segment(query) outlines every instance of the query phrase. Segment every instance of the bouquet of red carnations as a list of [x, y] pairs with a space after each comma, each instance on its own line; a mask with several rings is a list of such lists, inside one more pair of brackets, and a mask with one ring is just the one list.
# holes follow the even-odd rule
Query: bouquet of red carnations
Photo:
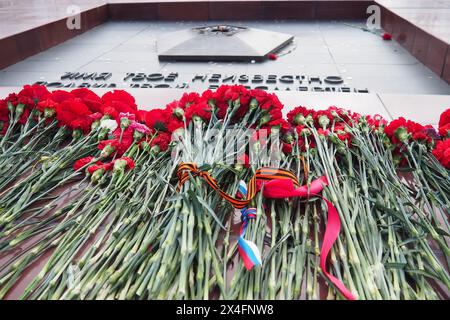
[[318, 111], [297, 106], [283, 118], [283, 106], [275, 95], [259, 90], [248, 90], [241, 86], [221, 86], [215, 91], [185, 94], [162, 109], [139, 110], [132, 96], [121, 90], [109, 92], [100, 97], [88, 89], [49, 92], [45, 87], [33, 85], [0, 101], [0, 157], [2, 174], [0, 180], [0, 297], [8, 297], [30, 269], [39, 267], [39, 271], [21, 294], [24, 299], [332, 299], [444, 299], [450, 287], [448, 233], [450, 146], [450, 109], [442, 114], [438, 130], [400, 118], [389, 123], [380, 116], [362, 115], [334, 107]]

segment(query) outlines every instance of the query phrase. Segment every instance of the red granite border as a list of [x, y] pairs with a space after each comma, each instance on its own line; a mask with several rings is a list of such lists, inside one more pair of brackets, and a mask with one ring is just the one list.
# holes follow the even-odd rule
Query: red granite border
[[81, 14], [82, 30], [71, 30], [66, 27], [66, 19], [61, 19], [11, 36], [0, 40], [0, 46], [3, 50], [0, 50], [0, 69], [4, 68], [61, 43], [89, 30], [94, 27], [107, 21], [109, 15], [107, 5], [103, 5], [83, 12]]
[[383, 29], [391, 33], [396, 40], [416, 58], [436, 74], [450, 84], [450, 69], [449, 44], [441, 40], [393, 12], [387, 8], [380, 5], [382, 18], [381, 21]]

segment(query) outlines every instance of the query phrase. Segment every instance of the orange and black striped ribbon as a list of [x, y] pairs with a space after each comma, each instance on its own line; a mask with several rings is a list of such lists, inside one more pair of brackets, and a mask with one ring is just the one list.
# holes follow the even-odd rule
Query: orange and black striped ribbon
[[291, 172], [287, 170], [277, 168], [265, 167], [256, 170], [255, 175], [253, 176], [248, 184], [248, 191], [245, 199], [238, 199], [231, 196], [221, 189], [216, 181], [208, 172], [199, 170], [196, 164], [188, 162], [190, 163], [182, 163], [178, 166], [177, 175], [179, 181], [178, 190], [180, 190], [183, 184], [188, 180], [190, 175], [193, 177], [200, 177], [204, 179], [206, 183], [216, 191], [236, 209], [241, 209], [247, 206], [252, 199], [254, 198], [258, 191], [257, 181], [268, 181], [278, 179], [291, 179], [295, 187], [299, 187], [300, 185], [296, 176]]

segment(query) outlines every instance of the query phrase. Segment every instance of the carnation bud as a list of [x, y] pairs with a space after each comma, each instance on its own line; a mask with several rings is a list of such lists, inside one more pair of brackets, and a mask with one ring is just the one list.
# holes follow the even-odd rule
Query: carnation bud
[[155, 146], [152, 146], [150, 150], [150, 154], [155, 155], [159, 154], [160, 150], [160, 147], [157, 145], [153, 145]]
[[260, 120], [259, 125], [262, 126], [268, 123], [270, 120], [271, 119], [270, 114], [265, 114], [267, 115], [262, 116]]
[[140, 140], [145, 137], [145, 134], [137, 130], [134, 130], [133, 135], [134, 141], [136, 142]]
[[96, 131], [99, 127], [100, 126], [100, 122], [101, 121], [98, 120], [94, 121], [91, 125], [91, 131]]
[[130, 124], [131, 126], [132, 121], [125, 117], [122, 117], [120, 120], [120, 125], [121, 129], [125, 130]]
[[313, 116], [310, 114], [308, 114], [306, 118], [306, 122], [307, 124], [311, 124], [311, 126], [314, 122]]
[[115, 173], [119, 173], [124, 171], [127, 164], [128, 163], [124, 160], [122, 159], [117, 159], [114, 163], [113, 172]]
[[105, 158], [109, 157], [116, 149], [115, 147], [109, 144], [105, 146], [101, 152], [100, 157]]
[[177, 118], [181, 120], [182, 119], [183, 119], [184, 114], [184, 110], [182, 108], [178, 107], [173, 110], [173, 115], [177, 117]]
[[37, 109], [33, 109], [31, 112], [31, 116], [36, 117], [36, 118], [39, 117], [40, 113]]
[[81, 130], [82, 129], [77, 129], [73, 130], [72, 134], [72, 138], [75, 140], [77, 140], [81, 138], [83, 134]]
[[283, 138], [284, 138], [284, 141], [290, 144], [291, 143], [294, 141], [294, 138], [292, 134], [290, 133], [286, 133], [288, 134], [285, 134]]
[[8, 111], [12, 112], [14, 109], [14, 107], [10, 101], [7, 102]]
[[106, 139], [109, 132], [109, 129], [107, 128], [101, 128], [99, 133], [98, 134], [98, 139], [100, 140], [104, 140]]
[[305, 136], [309, 136], [313, 133], [309, 130], [311, 129], [305, 128], [301, 130], [301, 134]]
[[299, 125], [305, 125], [306, 123], [306, 118], [303, 116], [304, 115], [299, 113], [299, 114], [296, 115], [293, 120], [294, 124]]
[[341, 140], [339, 139], [337, 135], [333, 134], [331, 134], [328, 136], [330, 141], [335, 144], [340, 144]]
[[44, 117], [47, 118], [53, 118], [56, 114], [56, 113], [55, 109], [49, 108], [45, 108], [44, 111]]
[[93, 173], [91, 177], [91, 181], [95, 183], [96, 182], [97, 182], [102, 178], [105, 171], [103, 168], [101, 168], [97, 170]]
[[321, 126], [322, 128], [326, 128], [330, 122], [329, 118], [327, 116], [323, 115], [318, 117], [318, 122]]
[[400, 127], [395, 131], [395, 135], [399, 141], [403, 142], [407, 141], [408, 137], [408, 133], [405, 127]]
[[258, 108], [259, 104], [257, 100], [258, 99], [252, 98], [249, 104], [249, 109], [252, 110], [256, 110], [254, 109]]
[[195, 122], [199, 122], [197, 123], [203, 122], [203, 119], [200, 117], [196, 115], [195, 114], [192, 118], [192, 120]]
[[17, 118], [21, 117], [24, 111], [25, 105], [23, 104], [18, 104], [15, 110], [15, 114]]

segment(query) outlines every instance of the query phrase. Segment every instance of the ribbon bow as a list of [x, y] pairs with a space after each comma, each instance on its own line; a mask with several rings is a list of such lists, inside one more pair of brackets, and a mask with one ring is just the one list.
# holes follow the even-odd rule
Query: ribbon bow
[[[177, 174], [179, 181], [178, 189], [189, 179], [189, 175], [202, 177], [208, 185], [216, 191], [236, 209], [244, 209], [262, 188], [263, 190], [263, 197], [271, 199], [275, 199], [295, 197], [303, 197], [318, 196], [327, 204], [328, 212], [328, 219], [320, 255], [320, 266], [325, 276], [341, 293], [346, 298], [350, 300], [355, 300], [354, 296], [344, 285], [341, 281], [329, 273], [326, 268], [327, 258], [330, 251], [340, 232], [341, 223], [337, 210], [333, 204], [319, 194], [328, 183], [327, 178], [323, 176], [311, 182], [310, 186], [300, 186], [298, 179], [292, 172], [283, 169], [266, 167], [256, 170], [248, 185], [247, 193], [243, 199], [237, 199], [229, 195], [221, 189], [215, 180], [205, 171], [200, 171], [194, 163], [180, 163]], [[244, 233], [246, 228], [246, 224], [242, 224], [241, 231], [245, 225]], [[243, 243], [248, 245], [248, 241]]]
[[[238, 241], [238, 250], [240, 255], [247, 270], [251, 270], [255, 266], [259, 266], [262, 264], [261, 255], [259, 250], [255, 243], [244, 238], [249, 221], [256, 218], [256, 208], [246, 208], [246, 207], [240, 210], [241, 214], [241, 218], [242, 224], [240, 230], [240, 235]], [[247, 193], [247, 187], [245, 181], [240, 181], [239, 187], [239, 191], [242, 195], [242, 196], [246, 197]]]

